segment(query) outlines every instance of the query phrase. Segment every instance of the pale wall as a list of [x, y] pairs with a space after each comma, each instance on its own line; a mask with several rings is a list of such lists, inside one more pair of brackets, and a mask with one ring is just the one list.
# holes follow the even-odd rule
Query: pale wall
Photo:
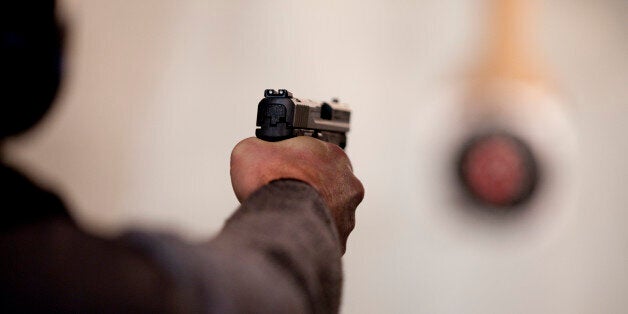
[[443, 181], [435, 170], [443, 164], [431, 149], [439, 140], [428, 132], [455, 134], [457, 125], [451, 122], [452, 95], [458, 93], [457, 74], [474, 49], [480, 8], [474, 1], [216, 1], [114, 0], [92, 1], [66, 0], [63, 6], [70, 39], [66, 63], [67, 76], [53, 112], [36, 132], [8, 144], [9, 159], [63, 191], [77, 218], [92, 230], [107, 233], [130, 224], [169, 228], [198, 240], [215, 233], [237, 204], [228, 179], [229, 152], [238, 140], [253, 134], [256, 104], [265, 88], [288, 88], [298, 95], [321, 100], [335, 95], [352, 105], [354, 112], [348, 152], [367, 190], [345, 258], [346, 280], [343, 313], [619, 313], [628, 310], [628, 233], [625, 226], [628, 219], [627, 167], [624, 162], [628, 148], [628, 108], [627, 7], [624, 1], [549, 1], [543, 18], [542, 39], [549, 63], [562, 87], [566, 121], [578, 144], [577, 165], [566, 172], [576, 172], [582, 184], [560, 206], [538, 204], [533, 207], [542, 214], [513, 223], [486, 222], [474, 216], [448, 214], [452, 205], [431, 195]]

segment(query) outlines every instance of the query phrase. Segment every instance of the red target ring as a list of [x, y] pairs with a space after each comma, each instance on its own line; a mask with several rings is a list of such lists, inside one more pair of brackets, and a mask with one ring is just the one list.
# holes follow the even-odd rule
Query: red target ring
[[538, 177], [536, 161], [531, 151], [525, 143], [518, 138], [506, 133], [492, 133], [473, 138], [468, 141], [460, 155], [459, 164], [459, 176], [466, 190], [475, 200], [493, 207], [507, 207], [521, 204], [530, 198], [536, 186]]

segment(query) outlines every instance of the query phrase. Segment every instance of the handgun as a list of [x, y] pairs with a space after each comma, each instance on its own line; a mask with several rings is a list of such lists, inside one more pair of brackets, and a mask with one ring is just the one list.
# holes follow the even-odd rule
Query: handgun
[[262, 140], [274, 142], [298, 136], [308, 136], [338, 145], [344, 149], [347, 143], [346, 133], [350, 130], [350, 118], [351, 112], [348, 105], [340, 103], [336, 98], [328, 103], [293, 97], [293, 94], [285, 89], [265, 89], [263, 98], [258, 105], [255, 136]]

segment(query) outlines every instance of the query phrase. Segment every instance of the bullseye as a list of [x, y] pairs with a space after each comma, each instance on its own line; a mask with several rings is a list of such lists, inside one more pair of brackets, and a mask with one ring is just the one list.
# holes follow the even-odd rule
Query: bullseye
[[507, 207], [519, 204], [530, 198], [537, 182], [537, 166], [534, 158], [528, 146], [521, 140], [511, 135], [505, 134], [490, 134], [473, 138], [463, 149], [459, 162], [459, 173], [461, 181], [471, 196], [480, 202], [495, 207]]

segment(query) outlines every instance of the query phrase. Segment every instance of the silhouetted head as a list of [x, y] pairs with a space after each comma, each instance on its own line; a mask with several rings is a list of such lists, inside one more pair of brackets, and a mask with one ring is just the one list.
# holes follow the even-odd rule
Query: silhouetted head
[[0, 84], [2, 92], [0, 96], [0, 138], [20, 133], [35, 125], [44, 115], [50, 107], [59, 87], [61, 70], [61, 61], [62, 39], [61, 32], [55, 18], [55, 0], [3, 0], [0, 5]]

